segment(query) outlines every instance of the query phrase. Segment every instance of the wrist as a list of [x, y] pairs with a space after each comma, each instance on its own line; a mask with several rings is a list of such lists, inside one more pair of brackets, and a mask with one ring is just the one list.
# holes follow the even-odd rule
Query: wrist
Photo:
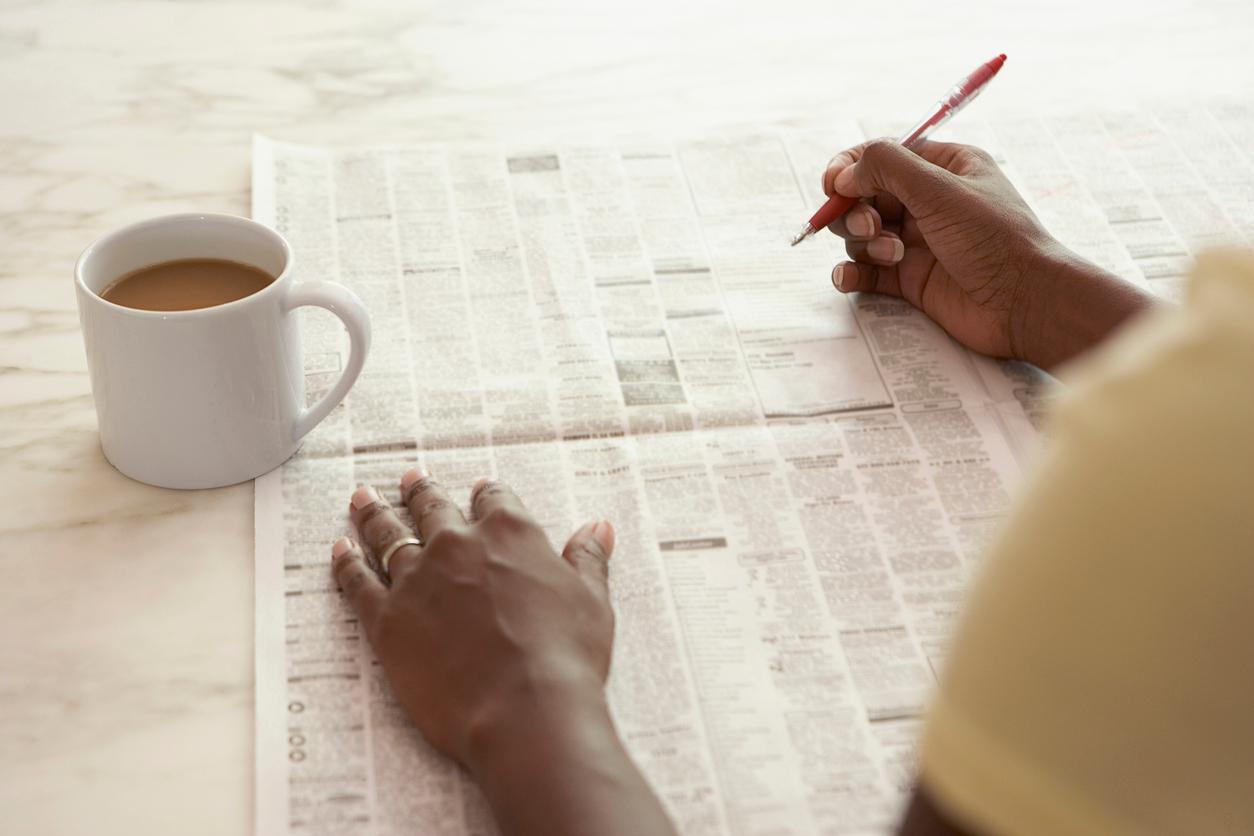
[[593, 832], [602, 836], [675, 836], [675, 830], [660, 802], [630, 758], [612, 723], [602, 684], [598, 677], [593, 687], [528, 690], [505, 705], [497, 720], [483, 724], [467, 764], [489, 805], [503, 836], [580, 836]]
[[632, 762], [616, 732], [608, 708], [599, 680], [596, 688], [579, 687], [527, 693], [507, 704], [497, 720], [481, 726], [467, 764], [483, 793], [504, 836], [578, 836], [589, 833], [617, 836], [640, 834], [674, 835], [674, 830], [659, 801]]
[[520, 677], [520, 682], [494, 698], [478, 712], [467, 732], [464, 764], [481, 783], [489, 783], [493, 774], [509, 771], [511, 764], [520, 759], [533, 761], [542, 750], [546, 755], [561, 756], [562, 752], [592, 743], [601, 745], [608, 735], [617, 742], [602, 683], [590, 674], [588, 677], [560, 678]]
[[1153, 295], [1088, 261], [1054, 240], [1038, 248], [1023, 277], [1025, 289], [1011, 311], [1011, 347], [1015, 357], [1047, 370], [1052, 370], [1103, 341], [1127, 320], [1158, 304]]

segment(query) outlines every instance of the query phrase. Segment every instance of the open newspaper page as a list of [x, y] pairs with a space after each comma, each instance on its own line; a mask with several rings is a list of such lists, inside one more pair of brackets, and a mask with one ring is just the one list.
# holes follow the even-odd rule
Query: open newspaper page
[[[403, 469], [420, 462], [464, 501], [476, 477], [507, 479], [559, 545], [583, 521], [608, 517], [619, 531], [610, 584], [619, 626], [608, 692], [618, 729], [684, 834], [890, 833], [912, 780], [919, 723], [967, 582], [1038, 432], [1053, 386], [1039, 370], [972, 356], [899, 299], [836, 294], [826, 278], [842, 250], [826, 233], [791, 249], [789, 235], [822, 199], [818, 177], [832, 151], [863, 137], [853, 123], [833, 130], [594, 148], [397, 147], [327, 150], [256, 140], [253, 214], [288, 237], [298, 255], [298, 279], [332, 279], [355, 289], [372, 313], [375, 346], [356, 388], [287, 464], [257, 481], [257, 833], [490, 834], [495, 827], [472, 781], [426, 745], [404, 717], [329, 574], [329, 544], [347, 532], [346, 498], [359, 482], [390, 492]], [[991, 149], [1051, 229], [1067, 243], [1126, 278], [1174, 296], [1195, 247], [1254, 236], [1254, 170], [1236, 142], [1254, 134], [1254, 110], [1235, 107], [1158, 117], [1136, 114], [971, 124], [965, 136]], [[343, 367], [347, 343], [332, 316], [302, 312], [308, 396], [329, 388]]]

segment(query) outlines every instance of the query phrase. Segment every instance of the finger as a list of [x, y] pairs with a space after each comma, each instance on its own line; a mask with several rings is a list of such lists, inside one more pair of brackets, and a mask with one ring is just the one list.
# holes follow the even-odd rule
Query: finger
[[[399, 518], [390, 503], [384, 500], [373, 486], [361, 486], [352, 496], [350, 504], [350, 516], [362, 539], [379, 562], [395, 542], [415, 537], [412, 529]], [[402, 558], [413, 559], [421, 552], [417, 545], [406, 545], [394, 550], [389, 559], [390, 566], [378, 565], [381, 570], [395, 577], [395, 568]]]
[[484, 477], [478, 480], [472, 489], [471, 498], [471, 510], [472, 518], [478, 521], [484, 519], [496, 509], [508, 509], [523, 515], [528, 515], [526, 509], [522, 502], [510, 487], [504, 483]]
[[824, 172], [822, 183], [824, 193], [829, 198], [835, 195], [834, 181], [841, 171], [856, 161], [863, 145], [859, 145], [841, 152], [834, 156], [829, 162]]
[[418, 468], [412, 468], [403, 475], [401, 481], [402, 497], [413, 518], [420, 537], [427, 544], [442, 530], [466, 528], [467, 522], [461, 510], [449, 497], [445, 489], [425, 471]]
[[828, 225], [828, 229], [835, 234], [848, 240], [872, 240], [880, 234], [882, 227], [880, 215], [873, 207], [865, 203], [861, 203], [850, 209], [847, 213]]
[[898, 269], [894, 267], [883, 267], [873, 264], [850, 262], [841, 262], [833, 269], [832, 278], [833, 285], [842, 293], [859, 292], [879, 293], [892, 296], [901, 297]]
[[616, 539], [614, 529], [608, 521], [603, 520], [598, 522], [586, 524], [574, 533], [565, 546], [562, 555], [578, 572], [583, 580], [599, 595], [605, 600], [609, 601], [608, 576], [609, 561], [613, 551]]
[[[997, 164], [991, 154], [980, 148], [969, 145], [925, 140], [911, 146], [910, 151], [924, 160], [959, 175], [966, 175]], [[835, 180], [840, 172], [857, 162], [871, 145], [887, 142], [900, 147], [898, 143], [885, 138], [880, 138], [861, 143], [841, 152], [830, 160], [824, 173], [823, 184], [824, 192], [829, 197], [836, 193]]]
[[928, 140], [914, 146], [912, 150], [924, 159], [959, 176], [967, 176], [986, 172], [991, 169], [997, 169], [997, 164], [993, 156], [985, 150], [976, 146], [959, 143], [940, 142]]
[[884, 192], [869, 201], [880, 217], [882, 228], [886, 228], [900, 226], [906, 218], [905, 207], [899, 199], [890, 193]]
[[332, 568], [334, 580], [347, 601], [356, 614], [365, 635], [372, 635], [387, 594], [387, 589], [375, 571], [367, 565], [364, 553], [359, 545], [349, 538], [341, 538], [332, 546]]
[[893, 266], [899, 263], [905, 256], [905, 246], [900, 237], [893, 233], [885, 232], [878, 237], [870, 241], [847, 241], [846, 250], [849, 256], [857, 261], [873, 263], [882, 266]]
[[[885, 223], [900, 223], [904, 213], [904, 208], [899, 199], [888, 193], [884, 192], [869, 199], [868, 204], [879, 217], [879, 225], [869, 237], [875, 237]], [[833, 157], [824, 173], [823, 182], [824, 193], [829, 197], [836, 195], [835, 182], [840, 172], [852, 165], [861, 155], [867, 143], [863, 143]], [[840, 236], [841, 232], [829, 225], [829, 229]]]
[[929, 250], [920, 248], [907, 248], [906, 255], [896, 269], [895, 274], [898, 278], [898, 291], [901, 297], [917, 308], [924, 309], [924, 294], [928, 287], [945, 287], [945, 282], [932, 280], [945, 271]]
[[[842, 166], [833, 178], [832, 187], [835, 192], [849, 196], [868, 197], [888, 193], [899, 199], [906, 208], [916, 215], [927, 208], [927, 202], [935, 200], [947, 186], [951, 186], [955, 176], [939, 165], [930, 162], [914, 150], [910, 150], [891, 140], [877, 139], [852, 149], [848, 152], [854, 159], [853, 163]], [[925, 143], [918, 151], [929, 151]]]

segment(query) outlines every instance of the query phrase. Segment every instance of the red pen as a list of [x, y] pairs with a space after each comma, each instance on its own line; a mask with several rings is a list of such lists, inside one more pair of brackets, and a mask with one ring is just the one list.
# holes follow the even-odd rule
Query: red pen
[[[946, 122], [977, 97], [991, 79], [998, 73], [1007, 58], [1004, 53], [982, 65], [951, 88], [943, 98], [938, 101], [933, 111], [897, 141], [906, 148], [912, 148], [923, 140], [934, 130]], [[790, 242], [793, 247], [836, 220], [859, 202], [860, 198], [835, 194], [810, 219], [806, 225]]]

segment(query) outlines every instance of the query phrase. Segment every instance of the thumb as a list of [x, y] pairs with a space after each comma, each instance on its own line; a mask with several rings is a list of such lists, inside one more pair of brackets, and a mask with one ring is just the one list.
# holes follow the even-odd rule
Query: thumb
[[947, 171], [897, 143], [886, 139], [870, 141], [851, 152], [854, 162], [840, 170], [836, 175], [833, 184], [834, 191], [850, 197], [870, 197], [886, 192], [899, 199], [906, 208], [917, 216], [926, 209], [925, 204], [952, 175]]
[[615, 545], [615, 533], [611, 524], [605, 520], [586, 524], [574, 533], [565, 546], [562, 555], [577, 571], [582, 578], [599, 594], [608, 600], [608, 564]]

